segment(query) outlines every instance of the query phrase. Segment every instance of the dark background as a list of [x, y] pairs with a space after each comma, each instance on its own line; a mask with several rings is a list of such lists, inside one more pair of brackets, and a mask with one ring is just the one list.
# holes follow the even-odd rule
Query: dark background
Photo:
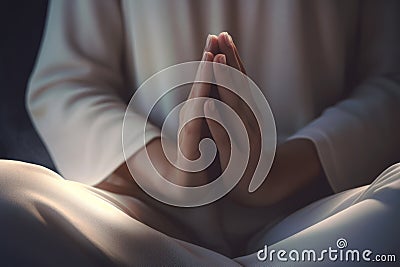
[[43, 144], [35, 130], [28, 116], [25, 106], [25, 93], [28, 80], [34, 65], [37, 53], [39, 49], [46, 18], [47, 5], [47, 1], [41, 0], [28, 0], [16, 1], [9, 0], [0, 2], [0, 95], [0, 159], [10, 159], [17, 160], [39, 164], [45, 166], [54, 170], [54, 166]]

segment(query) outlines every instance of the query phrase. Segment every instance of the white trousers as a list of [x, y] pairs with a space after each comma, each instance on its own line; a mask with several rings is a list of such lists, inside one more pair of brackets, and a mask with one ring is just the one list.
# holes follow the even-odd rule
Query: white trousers
[[[157, 229], [174, 229], [174, 222], [160, 214], [156, 210], [135, 198], [115, 194], [75, 182], [68, 181], [46, 168], [16, 161], [0, 160], [0, 266], [323, 266], [397, 266], [400, 262], [400, 164], [393, 165], [382, 173], [372, 184], [347, 191], [324, 198], [293, 213], [272, 226], [266, 224], [264, 230], [256, 232], [247, 244], [237, 244], [246, 246], [246, 255], [238, 258], [230, 258], [209, 249], [171, 237]], [[271, 214], [280, 214], [280, 211], [270, 211]]]

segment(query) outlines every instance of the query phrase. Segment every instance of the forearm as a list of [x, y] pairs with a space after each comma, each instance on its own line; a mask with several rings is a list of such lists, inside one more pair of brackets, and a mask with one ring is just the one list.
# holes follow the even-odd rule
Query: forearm
[[150, 175], [156, 175], [155, 169], [148, 165], [146, 162], [147, 153], [152, 156], [154, 161], [159, 163], [157, 166], [160, 173], [166, 173], [166, 160], [162, 151], [161, 142], [159, 138], [156, 138], [151, 141], [143, 148], [136, 153], [125, 162], [118, 167], [113, 173], [100, 183], [96, 185], [96, 187], [102, 189], [121, 194], [134, 196], [138, 198], [142, 198], [146, 195], [142, 189], [138, 185], [129, 170], [128, 165], [135, 170], [135, 175], [144, 175], [146, 178]]
[[[156, 138], [152, 140], [144, 147], [137, 152], [124, 163], [117, 168], [110, 176], [101, 183], [97, 185], [97, 187], [108, 190], [135, 196], [136, 197], [143, 196], [143, 192], [137, 184], [134, 178], [139, 178], [147, 180], [151, 185], [153, 190], [168, 194], [162, 186], [162, 183], [155, 182], [154, 178], [166, 179], [175, 184], [182, 186], [198, 186], [208, 182], [207, 172], [203, 171], [195, 173], [184, 171], [185, 167], [180, 160], [181, 158], [179, 153], [172, 153], [179, 148], [186, 158], [193, 160], [199, 156], [198, 145], [201, 138], [201, 128], [203, 124], [201, 120], [192, 120], [182, 128], [182, 133], [179, 137], [179, 146], [170, 140], [162, 143], [160, 138]], [[194, 84], [189, 98], [204, 97], [208, 95], [210, 90], [210, 84], [203, 83]], [[184, 105], [180, 112], [180, 118], [182, 119], [195, 113], [193, 109], [203, 109], [203, 106], [194, 105], [188, 106]], [[206, 77], [212, 74], [210, 68], [200, 68], [197, 74], [201, 77]], [[209, 52], [205, 52], [202, 57], [202, 61], [213, 61], [213, 54]], [[213, 38], [209, 38], [206, 47], [213, 50], [217, 41]], [[177, 158], [171, 159], [171, 155], [176, 155]], [[169, 161], [174, 160], [175, 164]], [[169, 159], [165, 155], [170, 155]]]

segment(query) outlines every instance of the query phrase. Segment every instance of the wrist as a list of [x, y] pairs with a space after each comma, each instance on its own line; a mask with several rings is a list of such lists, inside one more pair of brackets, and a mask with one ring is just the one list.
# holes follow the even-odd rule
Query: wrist
[[[144, 193], [133, 178], [133, 175], [142, 175], [143, 177], [147, 177], [147, 175], [154, 175], [154, 168], [148, 165], [147, 154], [148, 152], [150, 157], [150, 155], [158, 155], [158, 157], [165, 154], [159, 152], [159, 150], [162, 149], [160, 139], [154, 139], [147, 144], [145, 148], [143, 148], [129, 158], [123, 163], [111, 174], [101, 182], [95, 186], [95, 187], [112, 192], [122, 194], [130, 195], [138, 197], [144, 194]], [[163, 164], [154, 164], [157, 165], [157, 170], [165, 170], [166, 166], [160, 166]], [[134, 170], [134, 173], [131, 173], [130, 170]]]
[[280, 144], [277, 148], [273, 164], [269, 173], [266, 179], [259, 189], [253, 193], [249, 193], [247, 189], [248, 185], [244, 185], [236, 190], [237, 195], [235, 198], [244, 204], [254, 206], [265, 206], [272, 205], [290, 198], [295, 195], [312, 187], [312, 185], [321, 183], [321, 178], [326, 180], [315, 144], [311, 140], [305, 139], [292, 139]]
[[290, 176], [296, 176], [299, 178], [296, 180], [301, 180], [304, 182], [309, 182], [314, 180], [323, 175], [323, 170], [315, 144], [311, 140], [303, 138], [299, 139], [292, 139], [287, 141], [283, 143], [277, 147], [276, 155], [273, 166], [271, 171], [277, 172], [281, 174], [286, 174]]

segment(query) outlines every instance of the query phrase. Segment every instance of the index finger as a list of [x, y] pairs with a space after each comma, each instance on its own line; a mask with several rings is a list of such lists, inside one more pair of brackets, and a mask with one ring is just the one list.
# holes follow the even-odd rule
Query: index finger
[[[206, 81], [210, 80], [213, 74], [213, 70], [210, 64], [206, 64], [205, 62], [212, 62], [214, 58], [213, 54], [210, 52], [205, 51], [203, 55], [202, 62], [201, 62], [197, 71], [195, 81]], [[209, 95], [211, 86], [210, 83], [200, 82], [195, 82], [193, 85], [188, 98], [205, 97]]]

